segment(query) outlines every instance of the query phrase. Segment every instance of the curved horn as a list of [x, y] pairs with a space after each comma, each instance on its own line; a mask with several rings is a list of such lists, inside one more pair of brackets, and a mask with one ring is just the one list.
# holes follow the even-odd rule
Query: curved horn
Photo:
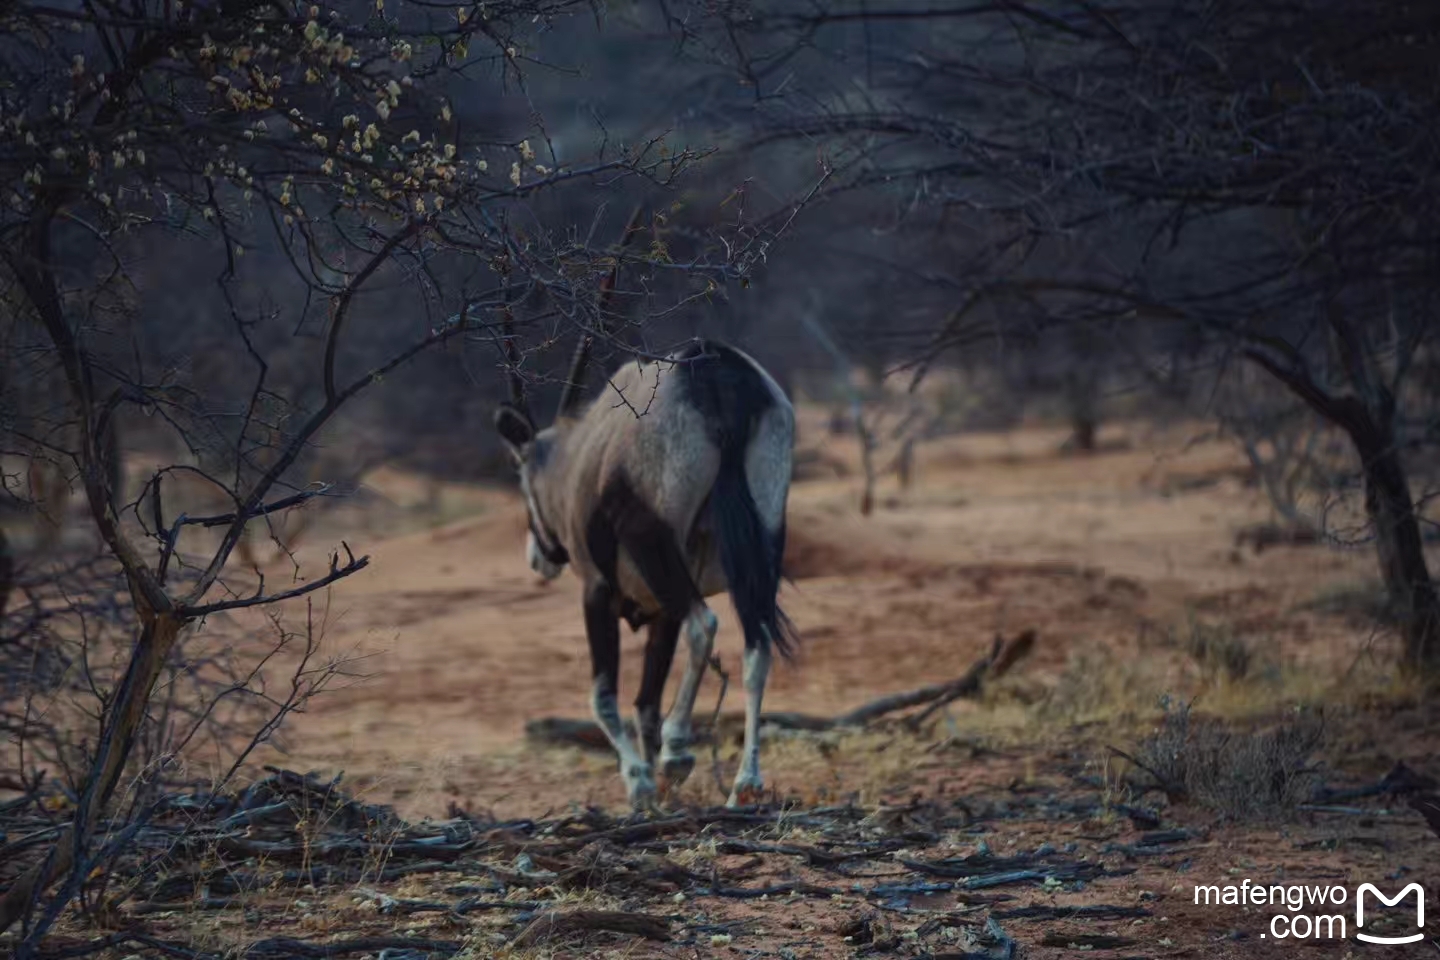
[[[577, 402], [581, 393], [593, 343], [593, 335], [583, 332], [573, 355], [571, 368], [564, 383], [555, 418], [567, 417]], [[621, 239], [612, 270], [601, 283], [597, 308], [597, 325], [601, 332], [605, 332], [605, 316], [611, 309], [620, 263], [620, 255], [639, 229], [642, 209], [638, 204], [633, 210]]]

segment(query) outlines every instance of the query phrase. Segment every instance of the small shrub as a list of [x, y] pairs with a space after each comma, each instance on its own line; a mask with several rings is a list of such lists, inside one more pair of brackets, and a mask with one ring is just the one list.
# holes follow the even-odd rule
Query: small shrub
[[1282, 817], [1292, 813], [1297, 805], [1310, 797], [1319, 783], [1319, 772], [1313, 758], [1324, 738], [1323, 718], [1306, 711], [1264, 730], [1235, 730], [1218, 721], [1193, 717], [1189, 703], [1179, 703], [1162, 698], [1163, 717], [1158, 729], [1141, 743], [1133, 760], [1158, 781], [1173, 800], [1193, 802], [1233, 820]]

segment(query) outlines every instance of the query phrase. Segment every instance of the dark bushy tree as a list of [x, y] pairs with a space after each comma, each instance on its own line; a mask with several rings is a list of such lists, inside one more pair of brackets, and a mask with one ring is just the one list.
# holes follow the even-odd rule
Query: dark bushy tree
[[1437, 343], [1440, 146], [1440, 9], [1416, 2], [1360, 10], [1336, 0], [1266, 3], [1127, 0], [1100, 5], [1070, 2], [889, 4], [775, 1], [690, 5], [693, 44], [749, 83], [761, 142], [821, 142], [839, 159], [831, 199], [862, 189], [892, 196], [895, 229], [935, 238], [935, 247], [953, 253], [955, 236], [968, 253], [945, 261], [927, 257], [906, 267], [954, 304], [920, 353], [932, 357], [984, 334], [1047, 336], [1056, 326], [1084, 326], [1142, 364], [1157, 368], [1179, 360], [1193, 373], [1238, 359], [1258, 365], [1348, 436], [1358, 459], [1381, 572], [1404, 633], [1403, 660], [1411, 668], [1440, 669], [1440, 601], [1426, 561], [1405, 458], [1416, 440], [1432, 435], [1436, 411], [1416, 376]]

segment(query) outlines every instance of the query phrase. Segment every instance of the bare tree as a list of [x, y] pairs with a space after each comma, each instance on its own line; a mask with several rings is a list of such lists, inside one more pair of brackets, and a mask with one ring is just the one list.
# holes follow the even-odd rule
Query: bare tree
[[[466, 104], [508, 99], [525, 118], [528, 70], [541, 62], [537, 30], [591, 8], [578, 0], [504, 0], [444, 7], [415, 2], [396, 15], [379, 3], [168, 2], [52, 4], [22, 1], [0, 5], [0, 280], [15, 323], [55, 361], [61, 385], [48, 416], [62, 430], [11, 432], [76, 479], [95, 532], [123, 584], [131, 638], [67, 827], [45, 858], [0, 896], [0, 931], [26, 918], [20, 953], [29, 955], [100, 856], [96, 827], [120, 785], [154, 690], [183, 637], [208, 616], [302, 598], [363, 570], [368, 560], [340, 544], [325, 569], [282, 588], [227, 573], [227, 564], [248, 533], [327, 491], [295, 479], [318, 436], [370, 389], [424, 354], [447, 345], [475, 352], [492, 371], [511, 366], [532, 383], [544, 378], [543, 351], [569, 330], [597, 332], [595, 288], [620, 255], [590, 245], [595, 230], [547, 228], [542, 200], [575, 187], [612, 189], [623, 179], [663, 189], [700, 156], [655, 139], [618, 146], [601, 137], [594, 154], [557, 153], [538, 116], [521, 137], [488, 126]], [[756, 264], [774, 230], [737, 223], [712, 270], [704, 252], [680, 265], [644, 249], [626, 259], [676, 278], [683, 298]], [[136, 492], [122, 490], [108, 441], [124, 418], [144, 418], [191, 455], [154, 470]], [[198, 477], [222, 496], [228, 508], [207, 517], [176, 512], [166, 496], [181, 473]], [[182, 318], [154, 309], [157, 297], [207, 289], [201, 308]], [[502, 329], [522, 343], [513, 353], [498, 348]], [[598, 223], [606, 205], [591, 201], [589, 219]], [[194, 537], [202, 529], [219, 533], [208, 545]]]
[[[1440, 599], [1426, 563], [1407, 463], [1418, 437], [1433, 437], [1434, 410], [1416, 407], [1415, 370], [1436, 337], [1436, 181], [1440, 171], [1440, 11], [1418, 4], [1389, 5], [1362, 18], [1339, 0], [1194, 4], [1176, 0], [1124, 0], [1101, 7], [1067, 2], [900, 5], [776, 1], [708, 5], [688, 20], [696, 49], [746, 78], [759, 119], [757, 144], [824, 142], [838, 160], [829, 198], [877, 191], [893, 200], [893, 223], [953, 254], [945, 238], [962, 234], [968, 253], [947, 263], [908, 264], [911, 280], [957, 305], [913, 350], [926, 361], [982, 335], [1003, 336], [1017, 310], [1039, 333], [1082, 326], [1118, 340], [1146, 341], [1155, 361], [1183, 342], [1189, 374], [1210, 373], [1234, 360], [1255, 364], [1348, 437], [1363, 477], [1364, 501], [1383, 577], [1403, 631], [1403, 662], [1414, 669], [1440, 669]], [[1092, 252], [1078, 263], [1068, 254], [1079, 245]]]

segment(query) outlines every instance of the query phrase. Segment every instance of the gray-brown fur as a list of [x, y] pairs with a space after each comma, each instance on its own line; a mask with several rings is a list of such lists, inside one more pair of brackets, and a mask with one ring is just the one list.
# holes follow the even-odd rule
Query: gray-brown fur
[[[786, 650], [791, 630], [774, 601], [779, 580], [794, 433], [794, 410], [774, 380], [748, 356], [723, 344], [699, 342], [662, 362], [624, 365], [586, 409], [537, 433], [524, 412], [506, 405], [497, 414], [497, 424], [519, 463], [532, 524], [529, 551], [532, 568], [551, 578], [566, 560], [585, 586], [585, 615], [594, 668], [595, 714], [616, 746], [633, 803], [650, 802], [660, 694], [681, 633], [687, 640], [685, 676], [661, 735], [660, 761], [671, 780], [682, 780], [694, 764], [688, 750], [690, 712], [715, 630], [715, 619], [701, 598], [730, 590], [746, 634], [745, 668], [748, 722], [746, 750], [731, 802], [750, 799], [759, 792], [758, 715], [772, 644]], [[616, 706], [618, 622], [623, 615], [633, 626], [652, 625], [638, 710], [643, 734], [639, 752], [622, 739]]]

